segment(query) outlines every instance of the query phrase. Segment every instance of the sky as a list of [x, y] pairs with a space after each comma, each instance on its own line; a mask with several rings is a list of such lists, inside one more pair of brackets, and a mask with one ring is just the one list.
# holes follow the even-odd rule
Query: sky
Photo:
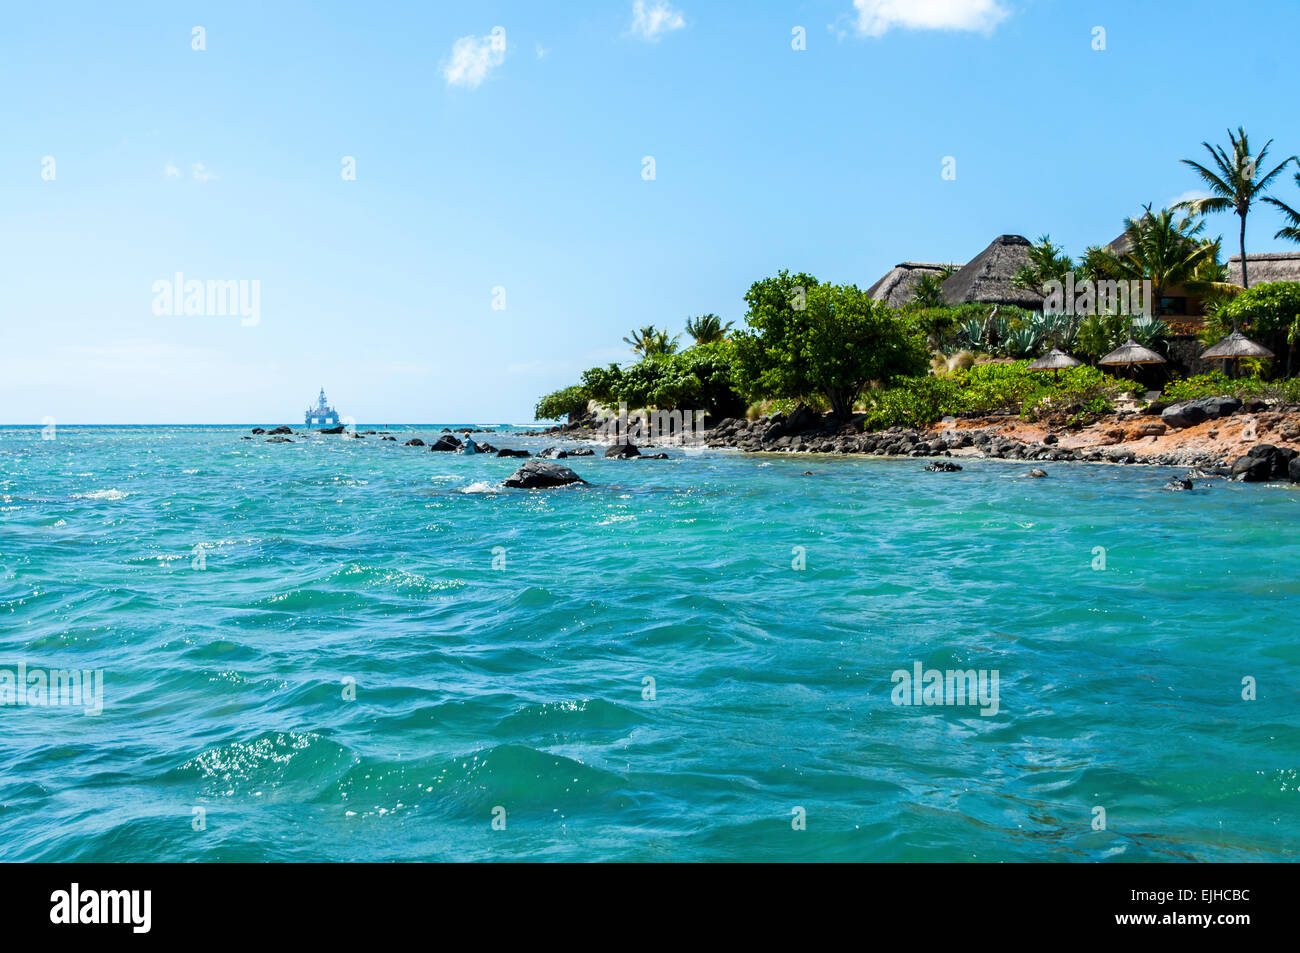
[[[1278, 160], [1300, 151], [1291, 44], [1300, 22], [1296, 0], [1260, 0], [1225, 11], [1221, 3], [1051, 0], [579, 0], [303, 2], [75, 2], [8, 4], [0, 15], [0, 423], [297, 423], [322, 386], [341, 413], [361, 423], [528, 423], [538, 396], [575, 382], [583, 368], [632, 358], [622, 336], [647, 323], [680, 331], [688, 317], [711, 312], [743, 325], [745, 289], [783, 268], [865, 288], [902, 260], [965, 263], [999, 234], [1049, 235], [1073, 254], [1113, 238], [1146, 201], [1166, 206], [1199, 186], [1181, 162], [1241, 125]], [[241, 282], [246, 308], [227, 314], [201, 294], [190, 313], [164, 289], [180, 273], [183, 282]], [[1264, 205], [1249, 216], [1248, 252], [1296, 249], [1272, 238], [1281, 221]], [[1207, 223], [1234, 254], [1237, 219], [1229, 213]], [[1294, 206], [1300, 191], [1288, 171], [1274, 192]]]

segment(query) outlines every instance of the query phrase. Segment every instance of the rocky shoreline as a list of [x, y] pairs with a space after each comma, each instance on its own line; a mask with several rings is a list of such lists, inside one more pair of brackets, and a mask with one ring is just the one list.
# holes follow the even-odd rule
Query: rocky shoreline
[[[1184, 467], [1203, 476], [1219, 476], [1250, 482], [1288, 480], [1300, 483], [1300, 409], [1248, 405], [1231, 398], [1209, 398], [1167, 406], [1153, 405], [1143, 410], [1109, 415], [1090, 425], [1055, 429], [1010, 415], [946, 419], [936, 427], [924, 429], [897, 427], [875, 432], [862, 431], [862, 416], [840, 423], [802, 406], [789, 415], [776, 414], [754, 420], [727, 418], [705, 431], [705, 446], [754, 453], [794, 453], [907, 457], [988, 458], [1032, 462], [1069, 462]], [[602, 433], [595, 415], [546, 431], [546, 436], [582, 440], [600, 440]]]

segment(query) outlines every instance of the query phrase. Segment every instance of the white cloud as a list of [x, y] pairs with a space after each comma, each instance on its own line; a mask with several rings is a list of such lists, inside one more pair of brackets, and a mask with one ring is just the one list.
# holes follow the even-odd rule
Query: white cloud
[[468, 36], [458, 39], [453, 46], [450, 59], [444, 62], [442, 69], [448, 86], [464, 86], [471, 89], [476, 88], [485, 80], [490, 70], [501, 65], [505, 57], [505, 31], [498, 27], [490, 35], [481, 37]]
[[165, 164], [164, 170], [163, 170], [165, 177], [173, 179], [181, 178], [181, 173], [177, 167], [171, 162]]
[[853, 0], [857, 13], [857, 28], [860, 33], [870, 36], [881, 36], [891, 28], [968, 31], [988, 34], [1011, 13], [999, 0]]
[[1186, 201], [1192, 201], [1211, 197], [1210, 193], [1199, 189], [1192, 189], [1181, 194], [1169, 200], [1166, 207], [1172, 208], [1177, 204]]
[[217, 177], [216, 175], [207, 170], [205, 164], [201, 162], [196, 162], [192, 164], [192, 175], [195, 181], [202, 182], [206, 182]]
[[665, 0], [635, 0], [632, 10], [633, 18], [629, 33], [651, 42], [657, 42], [664, 34], [685, 27], [685, 21], [682, 13], [674, 8]]

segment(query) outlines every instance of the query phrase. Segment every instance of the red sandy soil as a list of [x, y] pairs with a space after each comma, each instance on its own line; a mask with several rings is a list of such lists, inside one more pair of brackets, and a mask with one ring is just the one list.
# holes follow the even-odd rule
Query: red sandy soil
[[985, 429], [1002, 437], [1029, 443], [1040, 443], [1050, 432], [1056, 435], [1062, 449], [1082, 449], [1102, 447], [1122, 449], [1141, 457], [1189, 451], [1214, 455], [1230, 461], [1244, 454], [1254, 445], [1264, 443], [1300, 450], [1300, 413], [1263, 412], [1245, 413], [1212, 420], [1181, 430], [1169, 427], [1160, 435], [1145, 435], [1141, 428], [1152, 425], [1153, 431], [1162, 425], [1161, 417], [1152, 415], [1110, 416], [1078, 430], [1052, 428], [1042, 423], [1028, 423], [1018, 418], [1005, 416], [959, 419], [955, 424], [937, 425], [932, 429], [936, 434], [947, 429]]

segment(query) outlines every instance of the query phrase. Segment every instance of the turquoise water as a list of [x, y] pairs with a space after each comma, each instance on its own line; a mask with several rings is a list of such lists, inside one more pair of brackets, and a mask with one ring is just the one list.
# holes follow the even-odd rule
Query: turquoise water
[[[0, 707], [0, 858], [7, 860], [1293, 860], [1300, 852], [1300, 649], [1297, 645], [1300, 487], [1216, 483], [1190, 495], [1160, 490], [1172, 470], [1054, 464], [1047, 480], [1017, 479], [1027, 465], [972, 460], [960, 474], [922, 473], [924, 461], [743, 456], [720, 451], [656, 461], [567, 460], [593, 486], [552, 491], [493, 491], [519, 461], [430, 453], [388, 442], [323, 437], [282, 445], [240, 440], [243, 428], [61, 428], [51, 442], [34, 430], [0, 430], [0, 667], [103, 669], [103, 714], [89, 717], [76, 707]], [[892, 704], [892, 672], [924, 668], [997, 671], [1000, 709]], [[537, 439], [488, 437], [496, 444], [539, 447]], [[1257, 700], [1242, 700], [1244, 677], [1257, 680]]]

